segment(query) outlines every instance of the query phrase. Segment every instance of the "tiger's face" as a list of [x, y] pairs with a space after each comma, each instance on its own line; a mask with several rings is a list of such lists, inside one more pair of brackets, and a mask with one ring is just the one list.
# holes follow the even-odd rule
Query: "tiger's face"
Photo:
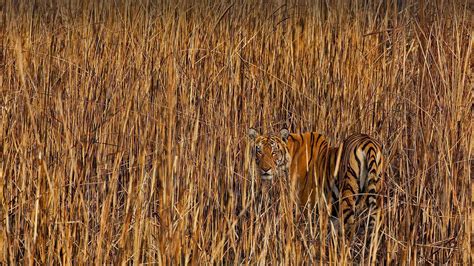
[[254, 142], [252, 148], [253, 154], [257, 168], [257, 170], [263, 180], [270, 180], [275, 177], [288, 174], [288, 171], [291, 160], [286, 142], [290, 132], [286, 129], [284, 129], [280, 132], [280, 136], [270, 135], [272, 136], [264, 136], [259, 134], [255, 129], [251, 128], [249, 131], [249, 136]]

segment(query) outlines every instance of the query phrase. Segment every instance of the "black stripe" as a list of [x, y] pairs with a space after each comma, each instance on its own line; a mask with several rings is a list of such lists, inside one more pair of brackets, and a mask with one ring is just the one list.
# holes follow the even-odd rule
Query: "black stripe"
[[362, 148], [364, 151], [366, 147], [370, 144], [372, 144], [371, 140], [367, 140], [366, 144], [365, 142], [364, 145], [363, 144]]
[[342, 202], [346, 202], [349, 207], [350, 210], [350, 206], [353, 206], [354, 205], [350, 197], [345, 197], [342, 201]]
[[348, 190], [353, 194], [357, 194], [353, 191], [355, 190], [348, 184], [345, 184], [343, 188], [342, 194], [340, 195], [344, 195], [344, 191]]
[[[376, 190], [374, 189], [370, 189], [368, 192], [368, 194], [376, 194]], [[368, 195], [374, 197], [376, 196], [374, 195]]]
[[351, 213], [347, 215], [344, 219], [344, 224], [347, 224], [350, 217], [355, 215], [353, 213], [351, 209], [350, 211]]
[[370, 169], [371, 170], [367, 173], [377, 175], [377, 173], [376, 168], [374, 168]]
[[375, 162], [375, 160], [372, 160], [369, 162], [368, 169], [372, 169], [372, 167]]
[[313, 149], [314, 141], [314, 137], [313, 133], [309, 134], [311, 135], [310, 142], [310, 158], [308, 162], [308, 165], [306, 166], [310, 166], [311, 164], [312, 159], [313, 155]]
[[[320, 134], [317, 134], [316, 144], [319, 143], [319, 140], [321, 136]], [[312, 132], [312, 134], [313, 134], [313, 133]]]
[[370, 185], [378, 183], [378, 182], [379, 181], [374, 178], [368, 180], [368, 185]]
[[362, 164], [358, 156], [357, 155], [357, 151], [356, 153], [357, 149], [356, 150], [355, 148], [354, 153], [358, 166], [358, 168], [361, 169], [361, 166]]
[[[357, 158], [358, 157], [357, 154], [357, 148], [354, 148], [353, 151], [354, 158], [355, 156]], [[359, 163], [359, 167], [360, 169], [360, 165]]]
[[369, 154], [373, 152], [375, 155], [377, 148], [376, 147], [372, 145], [373, 146], [368, 147], [367, 150], [368, 155]]
[[[351, 166], [348, 170], [348, 174], [349, 172], [352, 176], [352, 178], [357, 179], [358, 179], [359, 175], [355, 173], [353, 168]], [[349, 178], [351, 178], [350, 176]]]
[[289, 138], [290, 138], [294, 141], [296, 141], [297, 143], [297, 141], [292, 135], [291, 133], [289, 136]]
[[368, 148], [367, 153], [369, 155], [373, 152], [375, 155], [375, 148], [372, 146]]
[[356, 145], [359, 146], [361, 141], [361, 139], [356, 136], [354, 136], [350, 141], [350, 145], [352, 146]]

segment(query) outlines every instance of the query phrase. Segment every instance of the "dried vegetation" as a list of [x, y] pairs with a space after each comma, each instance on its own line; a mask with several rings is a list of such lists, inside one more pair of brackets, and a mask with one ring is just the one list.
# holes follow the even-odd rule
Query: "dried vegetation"
[[169, 3], [146, 1], [0, 1], [0, 261], [6, 264], [29, 263], [53, 264], [64, 263], [211, 263], [292, 264], [322, 260], [329, 262], [350, 262], [348, 248], [332, 247], [318, 241], [320, 230], [314, 215], [298, 220], [284, 183], [264, 184], [254, 178], [246, 132], [251, 125], [265, 132], [277, 131], [286, 124], [293, 131], [317, 131], [328, 136], [333, 145], [352, 132], [369, 133], [383, 143], [386, 157], [385, 221], [378, 260], [396, 264], [472, 264], [470, 214], [473, 161], [472, 6], [466, 1], [300, 1], [283, 4], [264, 1], [214, 2], [208, 1]]

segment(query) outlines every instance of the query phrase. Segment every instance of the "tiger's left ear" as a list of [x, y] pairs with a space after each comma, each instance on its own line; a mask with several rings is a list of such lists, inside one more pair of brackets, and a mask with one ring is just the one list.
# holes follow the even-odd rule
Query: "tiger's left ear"
[[250, 139], [255, 140], [258, 135], [258, 132], [253, 128], [249, 128], [248, 133], [248, 134], [250, 138]]
[[286, 142], [290, 134], [289, 130], [285, 128], [281, 130], [280, 133], [281, 138]]

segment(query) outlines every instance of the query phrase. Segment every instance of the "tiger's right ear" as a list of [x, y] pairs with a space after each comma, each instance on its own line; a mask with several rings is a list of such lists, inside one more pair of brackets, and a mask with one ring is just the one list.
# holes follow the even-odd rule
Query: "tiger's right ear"
[[249, 128], [248, 132], [248, 136], [253, 140], [256, 139], [257, 135], [258, 137], [258, 132], [253, 128]]
[[281, 130], [280, 133], [281, 138], [286, 142], [290, 134], [289, 130], [285, 128]]

